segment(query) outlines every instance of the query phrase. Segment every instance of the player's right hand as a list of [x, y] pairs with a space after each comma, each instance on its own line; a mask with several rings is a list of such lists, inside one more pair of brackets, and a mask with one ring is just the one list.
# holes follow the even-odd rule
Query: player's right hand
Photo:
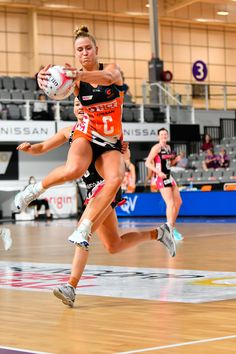
[[50, 73], [46, 72], [48, 71], [48, 69], [52, 66], [49, 64], [47, 65], [42, 69], [38, 72], [37, 77], [37, 81], [40, 88], [43, 89], [47, 86], [48, 77], [50, 76]]
[[158, 174], [158, 178], [159, 177], [162, 179], [166, 179], [167, 178], [166, 174], [162, 173], [164, 172], [159, 172]]
[[28, 142], [24, 142], [22, 143], [19, 145], [18, 145], [16, 149], [18, 150], [27, 152], [31, 147], [31, 144]]

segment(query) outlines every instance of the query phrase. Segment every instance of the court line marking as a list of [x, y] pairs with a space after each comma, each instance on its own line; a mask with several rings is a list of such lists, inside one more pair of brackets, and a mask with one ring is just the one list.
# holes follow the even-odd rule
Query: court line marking
[[236, 335], [230, 335], [232, 336], [219, 337], [206, 339], [195, 341], [186, 342], [168, 345], [156, 347], [147, 348], [143, 349], [129, 351], [125, 352], [120, 352], [116, 354], [126, 354], [139, 353], [157, 350], [167, 349], [171, 348], [184, 346], [197, 344], [210, 342], [224, 340], [236, 338]]
[[23, 349], [12, 347], [10, 347], [0, 346], [0, 349], [12, 350], [13, 351], [18, 351], [22, 353], [26, 353], [39, 354], [51, 354], [53, 353], [46, 352], [34, 351]]

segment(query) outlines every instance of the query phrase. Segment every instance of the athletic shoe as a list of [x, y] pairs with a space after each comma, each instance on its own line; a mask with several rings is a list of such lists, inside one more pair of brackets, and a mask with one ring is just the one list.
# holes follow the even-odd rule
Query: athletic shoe
[[2, 228], [1, 230], [0, 228], [0, 235], [3, 241], [4, 248], [5, 250], [9, 250], [11, 248], [12, 244], [11, 232], [10, 230], [6, 228]]
[[164, 244], [166, 248], [167, 248], [169, 252], [171, 257], [174, 257], [176, 254], [176, 246], [174, 238], [172, 229], [168, 223], [166, 223], [158, 227], [158, 236], [157, 240]]
[[64, 284], [66, 285], [61, 285], [56, 288], [53, 289], [53, 294], [63, 302], [64, 304], [70, 306], [68, 307], [72, 307], [74, 306], [75, 296], [75, 288], [68, 284]]
[[91, 227], [87, 225], [83, 224], [83, 221], [78, 228], [69, 236], [68, 240], [73, 243], [82, 248], [85, 250], [88, 250], [89, 248], [89, 242], [91, 235]]
[[29, 184], [25, 189], [24, 191], [20, 192], [16, 195], [14, 200], [16, 208], [20, 211], [21, 211], [25, 210], [27, 206], [41, 194], [41, 192], [35, 192], [34, 186], [36, 185], [34, 184]]
[[180, 232], [175, 228], [173, 230], [173, 234], [174, 238], [176, 241], [180, 241], [184, 239], [184, 238]]

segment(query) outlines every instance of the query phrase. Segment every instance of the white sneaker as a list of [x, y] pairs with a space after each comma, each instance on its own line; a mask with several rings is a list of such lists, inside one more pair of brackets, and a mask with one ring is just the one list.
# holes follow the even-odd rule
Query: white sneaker
[[173, 235], [173, 231], [171, 227], [168, 223], [166, 223], [158, 227], [158, 236], [157, 240], [164, 244], [164, 245], [168, 250], [171, 257], [175, 257], [176, 253], [176, 247], [175, 240]]
[[87, 231], [81, 231], [78, 229], [77, 229], [69, 236], [68, 240], [73, 243], [82, 248], [88, 251], [89, 247], [89, 245], [90, 233], [87, 233]]
[[75, 290], [71, 285], [67, 284], [56, 287], [56, 288], [53, 289], [53, 294], [63, 302], [64, 304], [70, 306], [68, 307], [72, 307], [74, 306], [75, 296]]
[[9, 250], [11, 248], [12, 244], [11, 231], [7, 228], [3, 228], [1, 229], [0, 230], [0, 235], [3, 241], [4, 248], [5, 250]]
[[90, 225], [83, 221], [77, 229], [69, 236], [68, 240], [73, 243], [86, 250], [90, 249], [89, 248], [89, 241], [91, 234], [91, 225]]
[[24, 191], [18, 193], [15, 197], [14, 201], [16, 208], [20, 211], [21, 211], [25, 210], [27, 206], [41, 194], [41, 192], [35, 192], [35, 184], [29, 184], [25, 189]]

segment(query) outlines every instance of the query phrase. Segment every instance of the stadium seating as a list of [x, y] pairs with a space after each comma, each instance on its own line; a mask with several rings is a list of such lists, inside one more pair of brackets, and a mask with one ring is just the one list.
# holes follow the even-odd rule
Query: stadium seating
[[37, 85], [36, 80], [35, 78], [27, 77], [25, 78], [26, 88], [27, 90], [36, 91], [37, 89]]
[[131, 107], [126, 106], [125, 105], [123, 109], [123, 113], [122, 120], [125, 122], [132, 122], [133, 120], [133, 112]]
[[14, 89], [14, 81], [12, 77], [9, 77], [5, 76], [7, 77], [2, 77], [2, 88], [5, 89], [10, 90]]
[[147, 107], [145, 107], [144, 110], [144, 118], [145, 122], [150, 122], [150, 123], [154, 122], [154, 114], [152, 109]]
[[24, 90], [22, 91], [23, 97], [25, 100], [33, 100], [35, 99], [34, 92], [29, 90]]
[[10, 104], [11, 102], [11, 96], [10, 91], [6, 90], [7, 89], [2, 89], [0, 92], [0, 101], [3, 105]]
[[25, 90], [26, 86], [26, 82], [24, 78], [22, 77], [15, 77], [13, 78], [14, 82], [14, 88], [17, 89], [21, 90]]
[[14, 104], [10, 104], [7, 106], [8, 114], [8, 119], [13, 120], [18, 120], [22, 118], [21, 115], [21, 111], [19, 106]]
[[15, 89], [17, 90], [12, 90], [11, 93], [11, 97], [15, 104], [22, 104], [22, 102], [20, 101], [17, 102], [17, 100], [23, 100], [23, 94], [21, 90], [19, 89]]

